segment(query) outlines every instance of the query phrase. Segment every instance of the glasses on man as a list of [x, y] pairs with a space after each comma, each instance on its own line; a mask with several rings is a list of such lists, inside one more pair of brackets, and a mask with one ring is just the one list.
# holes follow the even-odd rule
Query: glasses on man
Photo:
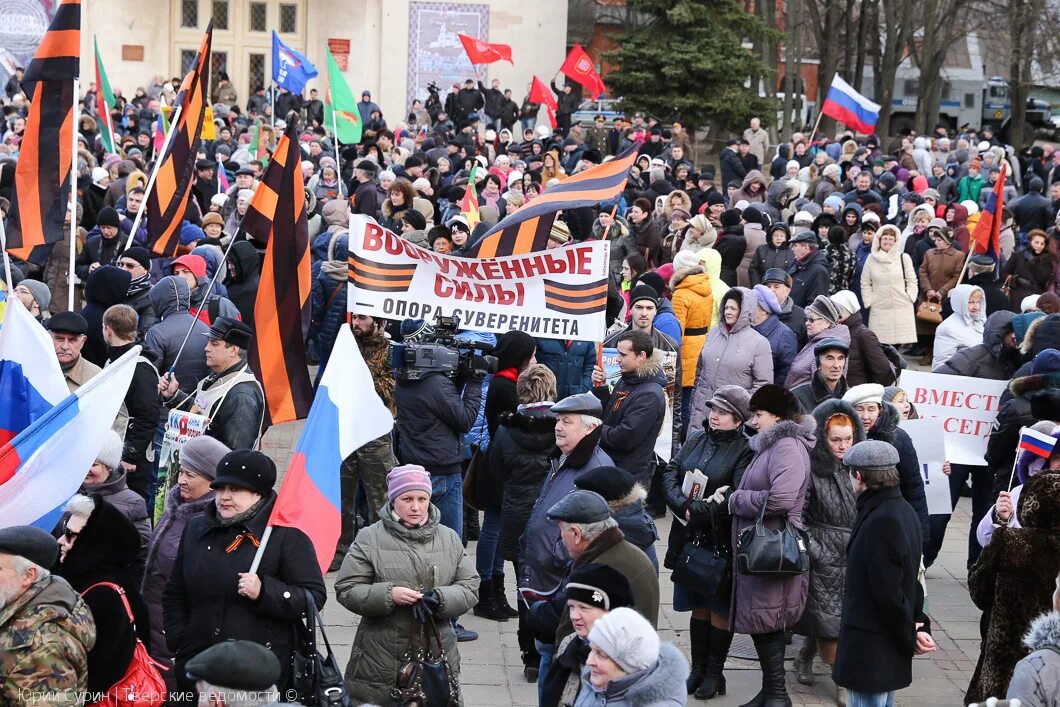
[[119, 261], [119, 267], [129, 270], [135, 269], [140, 266], [140, 263], [133, 261]]

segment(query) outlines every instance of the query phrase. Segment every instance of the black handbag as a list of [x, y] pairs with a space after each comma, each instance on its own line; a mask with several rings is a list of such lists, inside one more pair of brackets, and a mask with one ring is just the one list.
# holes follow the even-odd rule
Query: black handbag
[[[300, 649], [296, 649], [292, 655], [292, 689], [296, 691], [299, 702], [307, 707], [352, 707], [352, 701], [347, 690], [343, 673], [328, 640], [312, 594], [304, 588], [307, 606], [305, 631]], [[328, 652], [324, 656], [319, 652], [316, 639], [316, 633], [318, 629]]]
[[704, 547], [701, 543], [704, 535], [697, 533], [695, 538], [685, 543], [672, 571], [672, 580], [687, 588], [705, 596], [724, 600], [731, 596], [732, 558], [718, 549], [719, 545], [713, 514], [710, 521], [713, 542], [713, 548]]
[[[410, 638], [410, 644], [399, 668], [395, 686], [390, 693], [396, 707], [460, 707], [459, 685], [448, 663], [433, 616], [425, 623], [413, 622], [413, 634]], [[437, 650], [436, 654], [430, 650], [430, 640], [432, 633]], [[414, 641], [416, 624], [420, 626], [418, 643]]]
[[768, 576], [790, 576], [804, 573], [809, 570], [810, 563], [806, 533], [791, 524], [789, 517], [785, 516], [783, 527], [779, 529], [770, 529], [763, 524], [769, 495], [767, 491], [757, 518], [755, 524], [742, 531], [738, 539], [736, 551], [736, 560], [741, 574]]

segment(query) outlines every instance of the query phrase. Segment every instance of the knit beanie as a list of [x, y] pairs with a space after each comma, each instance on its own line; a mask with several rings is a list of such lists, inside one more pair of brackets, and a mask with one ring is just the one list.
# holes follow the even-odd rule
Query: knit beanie
[[722, 213], [720, 220], [723, 228], [726, 228], [738, 225], [741, 219], [741, 212], [735, 209], [729, 209]]
[[32, 294], [35, 301], [42, 311], [49, 307], [51, 300], [51, 292], [47, 285], [37, 280], [25, 279], [18, 284], [29, 290]]
[[95, 459], [112, 471], [117, 469], [120, 465], [123, 449], [123, 443], [121, 438], [112, 430], [107, 430], [104, 434], [100, 449]]
[[393, 468], [387, 475], [387, 487], [388, 499], [391, 503], [401, 495], [410, 491], [419, 490], [431, 495], [433, 491], [432, 481], [430, 475], [421, 465], [408, 464]]
[[685, 268], [696, 268], [701, 267], [700, 261], [693, 251], [686, 250], [681, 250], [674, 256], [673, 265], [675, 270], [679, 270]]
[[180, 450], [180, 455], [179, 459], [180, 467], [212, 480], [216, 478], [217, 467], [223, 457], [231, 451], [226, 445], [215, 438], [205, 435], [186, 440]]
[[855, 294], [848, 290], [840, 290], [830, 297], [833, 303], [837, 305], [844, 310], [848, 315], [856, 313], [860, 311], [861, 307]]
[[533, 337], [523, 331], [511, 330], [497, 337], [497, 342], [493, 352], [498, 360], [498, 369], [503, 370], [517, 367], [531, 358], [536, 350], [536, 342]]
[[755, 294], [758, 306], [770, 314], [774, 315], [778, 315], [782, 312], [782, 308], [774, 292], [764, 285], [759, 284], [754, 286], [753, 290]]
[[811, 313], [826, 320], [830, 326], [834, 326], [840, 321], [840, 314], [837, 307], [833, 301], [824, 295], [819, 295], [805, 309], [806, 313]]
[[112, 207], [105, 207], [99, 211], [96, 222], [98, 226], [103, 226], [120, 227], [120, 218], [116, 210]]
[[611, 658], [625, 673], [629, 674], [652, 667], [658, 661], [660, 646], [659, 636], [648, 621], [632, 608], [620, 607], [597, 619], [589, 633], [589, 642]]

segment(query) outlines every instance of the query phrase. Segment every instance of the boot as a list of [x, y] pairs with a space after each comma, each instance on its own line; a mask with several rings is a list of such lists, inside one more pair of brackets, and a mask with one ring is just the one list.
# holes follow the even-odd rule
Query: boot
[[706, 673], [707, 655], [710, 647], [711, 635], [713, 628], [709, 621], [691, 618], [689, 625], [689, 638], [691, 654], [690, 673], [686, 684], [687, 688], [687, 694], [693, 694], [698, 688]]
[[726, 683], [723, 671], [726, 658], [733, 639], [733, 632], [711, 626], [709, 650], [707, 656], [706, 673], [699, 687], [695, 692], [694, 696], [698, 699], [710, 699], [717, 695], [726, 695]]
[[480, 580], [479, 601], [473, 609], [473, 613], [477, 616], [500, 622], [507, 622], [508, 618], [496, 605], [492, 579]]
[[767, 634], [757, 635], [753, 637], [763, 672], [763, 695], [762, 707], [791, 707], [792, 703], [786, 689], [784, 662], [785, 654], [785, 643], [783, 631]]
[[816, 654], [816, 642], [811, 638], [807, 637], [794, 663], [797, 681], [801, 684], [810, 686], [815, 684], [815, 677], [813, 671], [813, 661]]
[[464, 503], [464, 510], [463, 517], [464, 523], [463, 527], [464, 531], [463, 536], [465, 547], [467, 542], [478, 541], [480, 534], [480, 529], [479, 512]]
[[511, 606], [508, 602], [505, 591], [504, 575], [494, 575], [493, 582], [494, 602], [499, 612], [505, 615], [509, 618], [515, 618], [519, 616], [518, 610]]

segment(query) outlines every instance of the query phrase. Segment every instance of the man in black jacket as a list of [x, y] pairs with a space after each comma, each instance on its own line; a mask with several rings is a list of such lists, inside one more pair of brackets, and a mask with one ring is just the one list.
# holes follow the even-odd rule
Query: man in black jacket
[[816, 234], [811, 231], [806, 231], [793, 236], [789, 242], [795, 259], [789, 271], [792, 282], [790, 295], [796, 305], [804, 307], [813, 302], [818, 295], [828, 296], [829, 290], [829, 276], [830, 268], [826, 253], [818, 248], [819, 242]]
[[370, 160], [364, 159], [357, 162], [354, 172], [354, 184], [352, 192], [351, 214], [362, 214], [378, 220], [380, 216], [380, 206], [376, 184], [376, 176], [378, 169], [376, 163]]
[[781, 322], [795, 333], [800, 351], [807, 343], [808, 335], [805, 324], [805, 312], [802, 306], [796, 305], [790, 296], [792, 287], [792, 279], [790, 274], [779, 268], [770, 268], [765, 273], [762, 284], [774, 292], [781, 307], [781, 312], [778, 316]]
[[577, 111], [580, 103], [580, 95], [576, 93], [570, 79], [566, 79], [562, 89], [556, 86], [555, 76], [549, 84], [556, 95], [557, 107], [556, 115], [557, 125], [556, 133], [565, 136], [571, 128], [572, 114]]
[[732, 181], [737, 181], [742, 182], [748, 171], [744, 166], [742, 162], [738, 151], [739, 141], [734, 139], [730, 139], [722, 150], [719, 157], [721, 169], [721, 180], [723, 184], [727, 184]]
[[893, 699], [893, 692], [912, 684], [912, 656], [934, 651], [935, 644], [930, 634], [930, 621], [923, 613], [923, 592], [918, 576], [922, 539], [916, 514], [899, 491], [899, 453], [894, 447], [882, 441], [864, 441], [851, 447], [844, 457], [857, 498], [855, 519], [847, 549], [847, 567], [839, 635], [839, 648], [833, 672], [834, 683], [850, 691], [847, 702], [853, 704], [884, 704]]
[[616, 465], [630, 473], [645, 489], [649, 488], [655, 471], [653, 459], [657, 439], [665, 418], [666, 398], [664, 388], [667, 384], [660, 356], [654, 356], [654, 346], [650, 335], [642, 331], [630, 330], [619, 335], [616, 342], [621, 378], [613, 390], [607, 390], [604, 371], [598, 366], [593, 373], [594, 393], [601, 401], [604, 407], [600, 441], [601, 446], [612, 458]]
[[[147, 458], [147, 449], [152, 440], [162, 406], [158, 388], [158, 373], [151, 359], [152, 354], [144, 351], [139, 357], [116, 424], [124, 427], [115, 431], [124, 437], [121, 465], [126, 470], [128, 487], [145, 499], [149, 512], [152, 507], [156, 483], [152, 465]], [[136, 343], [138, 318], [136, 310], [127, 305], [119, 304], [107, 309], [103, 316], [103, 336], [107, 346], [107, 362], [113, 362], [132, 348]]]
[[484, 98], [484, 111], [488, 119], [488, 127], [492, 127], [495, 131], [500, 129], [500, 121], [501, 111], [504, 101], [504, 95], [499, 87], [500, 83], [498, 79], [493, 79], [489, 88], [484, 85], [481, 80], [478, 83], [478, 87]]
[[1028, 181], [1028, 192], [1011, 203], [1011, 208], [1020, 232], [1024, 234], [1035, 229], [1045, 230], [1053, 225], [1055, 212], [1050, 201], [1044, 194], [1044, 185], [1042, 179], [1037, 176], [1032, 176]]
[[810, 382], [797, 386], [791, 391], [797, 400], [805, 414], [811, 414], [818, 405], [829, 399], [842, 399], [848, 388], [847, 378], [844, 374], [848, 360], [849, 346], [838, 338], [826, 338], [817, 343], [814, 347], [817, 368]]

